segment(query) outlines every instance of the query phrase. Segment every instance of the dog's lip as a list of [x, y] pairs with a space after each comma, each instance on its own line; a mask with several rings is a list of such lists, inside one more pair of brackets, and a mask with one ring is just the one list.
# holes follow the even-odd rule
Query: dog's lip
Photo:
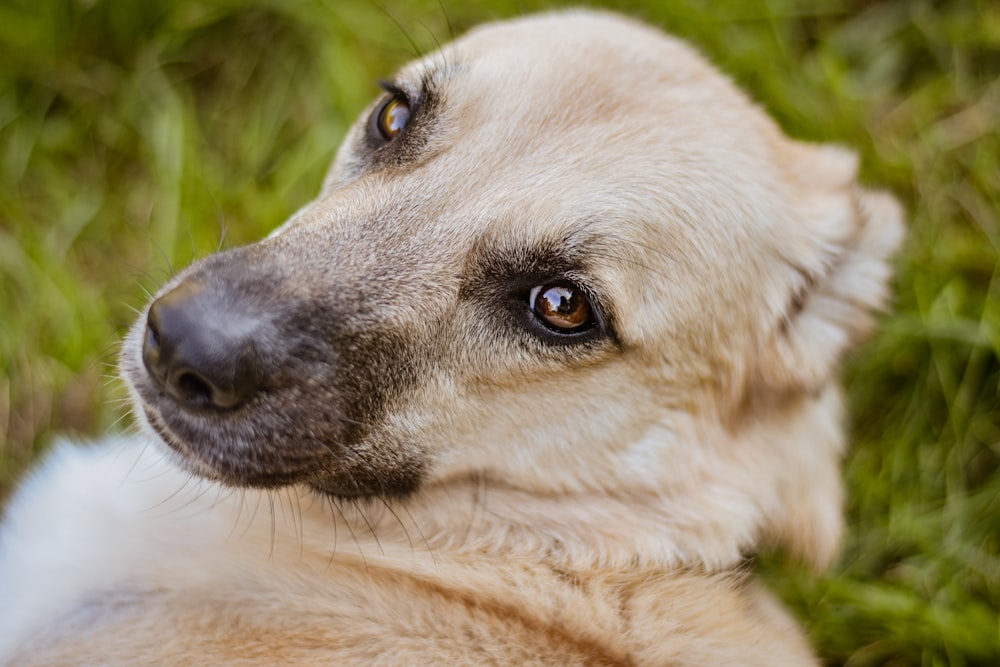
[[274, 488], [304, 483], [313, 484], [316, 479], [322, 484], [323, 478], [318, 478], [315, 465], [306, 465], [298, 468], [281, 470], [280, 474], [273, 472], [254, 474], [248, 469], [236, 465], [232, 470], [222, 469], [200, 453], [198, 445], [178, 436], [170, 427], [165, 418], [149, 406], [144, 405], [143, 409], [147, 422], [162, 442], [180, 458], [181, 465], [198, 476], [236, 486], [256, 488]]
[[370, 498], [373, 494], [357, 489], [347, 489], [344, 485], [337, 483], [335, 476], [326, 476], [309, 481], [308, 486], [316, 492], [324, 496], [348, 500], [355, 499]]
[[175, 457], [179, 466], [198, 476], [235, 486], [257, 488], [272, 488], [310, 482], [320, 477], [317, 471], [330, 464], [320, 453], [316, 457], [300, 456], [293, 459], [282, 455], [280, 466], [258, 469], [240, 463], [248, 456], [252, 457], [266, 444], [256, 430], [253, 415], [261, 409], [258, 402], [267, 392], [258, 393], [258, 398], [245, 405], [225, 410], [197, 409], [179, 402], [162, 390], [141, 362], [127, 357], [122, 374], [132, 392], [137, 411], [141, 410], [142, 419], [152, 432]]
[[186, 443], [171, 430], [162, 415], [143, 400], [142, 407], [146, 422], [166, 446], [182, 457], [184, 465], [200, 476], [212, 479], [220, 479], [222, 474], [200, 456], [197, 451]]

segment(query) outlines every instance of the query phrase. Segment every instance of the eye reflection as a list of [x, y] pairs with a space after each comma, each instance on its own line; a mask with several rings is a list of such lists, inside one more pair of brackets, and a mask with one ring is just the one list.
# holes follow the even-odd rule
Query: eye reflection
[[405, 98], [398, 95], [389, 100], [381, 109], [378, 116], [377, 127], [384, 139], [390, 141], [398, 136], [406, 126], [410, 117], [410, 108]]
[[572, 285], [563, 282], [533, 287], [530, 294], [530, 305], [535, 316], [549, 328], [562, 333], [570, 333], [587, 329], [593, 322], [591, 306], [582, 291]]

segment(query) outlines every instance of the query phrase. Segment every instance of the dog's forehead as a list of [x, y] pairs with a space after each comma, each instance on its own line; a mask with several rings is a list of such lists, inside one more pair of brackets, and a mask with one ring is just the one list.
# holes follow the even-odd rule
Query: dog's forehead
[[[328, 177], [321, 199], [324, 205], [382, 203], [418, 211], [379, 229], [394, 236], [398, 225], [440, 226], [445, 236], [456, 233], [453, 221], [527, 221], [548, 216], [546, 224], [519, 227], [526, 234], [543, 227], [552, 236], [560, 226], [596, 221], [607, 214], [649, 223], [653, 217], [670, 229], [683, 232], [677, 221], [697, 221], [733, 237], [731, 226], [747, 219], [746, 202], [754, 202], [756, 218], [768, 219], [766, 195], [780, 179], [770, 147], [781, 138], [773, 123], [724, 77], [683, 42], [629, 20], [599, 12], [573, 11], [523, 18], [477, 28], [456, 41], [402, 69], [392, 83], [416, 103], [412, 132], [399, 137], [395, 146], [371, 147], [371, 125], [385, 99], [375, 102], [353, 128]], [[451, 243], [452, 249], [474, 242], [474, 226], [466, 226], [466, 243]]]
[[690, 218], [703, 217], [689, 208], [707, 200], [720, 209], [732, 206], [727, 219], [742, 218], [741, 201], [762, 201], [760, 194], [780, 179], [770, 148], [782, 138], [771, 120], [755, 106], [736, 87], [683, 42], [621, 17], [589, 12], [573, 12], [531, 17], [482, 27], [399, 72], [412, 86], [427, 85], [435, 91], [442, 150], [438, 158], [422, 166], [419, 181], [429, 179], [447, 191], [503, 193], [503, 197], [484, 197], [482, 201], [556, 210], [570, 218], [600, 218], [603, 208], [623, 211], [622, 203]]
[[736, 121], [745, 126], [762, 120], [762, 114], [748, 103], [744, 95], [688, 45], [661, 32], [620, 17], [590, 12], [574, 12], [536, 16], [480, 27], [437, 52], [401, 70], [400, 77], [415, 82], [426, 79], [440, 89], [446, 108], [459, 109], [462, 117], [469, 119], [470, 135], [478, 124], [496, 123], [510, 129], [496, 134], [502, 138], [524, 136], [567, 138], [569, 134], [594, 127], [607, 132], [609, 124], [626, 132], [632, 127], [641, 132], [663, 132], [666, 137], [714, 121]]

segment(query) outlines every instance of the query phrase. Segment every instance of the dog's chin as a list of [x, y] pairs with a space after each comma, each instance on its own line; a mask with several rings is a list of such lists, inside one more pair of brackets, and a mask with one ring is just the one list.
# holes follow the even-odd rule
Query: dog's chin
[[186, 447], [175, 437], [157, 420], [147, 412], [143, 421], [147, 431], [155, 436], [154, 442], [160, 445], [160, 449], [165, 452], [177, 467], [198, 477], [214, 481], [224, 481], [217, 472], [208, 465], [193, 455], [190, 449]]
[[346, 479], [339, 475], [333, 475], [314, 480], [308, 483], [308, 487], [314, 492], [325, 497], [341, 500], [357, 500], [380, 499], [403, 500], [417, 492], [420, 485], [416, 478], [399, 479], [394, 481], [386, 480], [372, 487], [362, 488], [353, 479]]
[[222, 483], [227, 486], [247, 488], [277, 488], [294, 485], [303, 481], [307, 476], [293, 473], [258, 470], [227, 462], [231, 457], [215, 455], [206, 455], [201, 452], [214, 450], [213, 443], [199, 442], [189, 442], [176, 435], [158, 414], [147, 406], [143, 406], [144, 421], [179, 467], [201, 478]]
[[[418, 464], [401, 462], [395, 466], [377, 466], [355, 459], [350, 467], [345, 461], [346, 457], [336, 457], [330, 449], [322, 455], [297, 457], [294, 463], [273, 457], [273, 443], [241, 442], [237, 451], [209, 437], [193, 439], [180, 436], [157, 409], [142, 401], [140, 412], [146, 425], [168, 451], [177, 465], [196, 476], [232, 487], [242, 488], [271, 489], [304, 485], [321, 495], [338, 499], [405, 498], [419, 489], [423, 475], [423, 467]], [[261, 452], [271, 452], [272, 456], [261, 456]]]

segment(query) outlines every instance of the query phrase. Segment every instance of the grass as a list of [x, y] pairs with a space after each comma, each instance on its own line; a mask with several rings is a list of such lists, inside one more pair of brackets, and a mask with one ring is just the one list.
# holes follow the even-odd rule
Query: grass
[[[850, 529], [842, 558], [832, 572], [816, 580], [776, 555], [763, 559], [761, 573], [801, 616], [822, 656], [831, 665], [1000, 665], [1000, 175], [1000, 6], [993, 2], [733, 0], [611, 3], [615, 7], [686, 36], [755, 95], [794, 137], [847, 144], [862, 152], [864, 180], [892, 188], [909, 208], [910, 232], [895, 282], [896, 305], [874, 340], [850, 360], [848, 372], [854, 446], [846, 467]], [[375, 80], [451, 33], [438, 1], [384, 2], [384, 9], [363, 0], [320, 1], [5, 0], [0, 9], [0, 498], [57, 433], [102, 434], [123, 414], [120, 388], [111, 380], [116, 343], [146, 295], [176, 267], [225, 245], [237, 245], [262, 236], [315, 194], [332, 153], [355, 114], [376, 93]], [[478, 5], [443, 3], [457, 32], [477, 22], [559, 4], [498, 0]]]

